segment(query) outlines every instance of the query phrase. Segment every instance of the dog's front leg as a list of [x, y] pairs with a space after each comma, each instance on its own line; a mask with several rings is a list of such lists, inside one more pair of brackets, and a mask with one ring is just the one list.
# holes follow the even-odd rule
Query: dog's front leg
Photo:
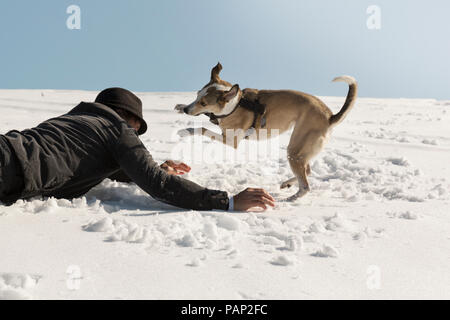
[[178, 131], [177, 134], [182, 137], [197, 135], [201, 135], [209, 137], [212, 139], [221, 140], [222, 135], [214, 132], [210, 130], [203, 127], [199, 127], [201, 128], [186, 128]]
[[202, 129], [202, 135], [205, 136], [209, 137], [211, 140], [220, 142], [226, 145], [234, 148], [237, 149], [239, 142], [243, 139], [243, 135], [237, 135], [235, 134], [235, 130], [230, 130], [228, 129], [222, 132], [222, 134], [218, 134], [214, 132], [204, 128], [200, 128]]
[[211, 140], [220, 142], [228, 146], [230, 146], [236, 149], [241, 141], [245, 138], [245, 134], [241, 129], [236, 130], [232, 129], [225, 130], [222, 134], [219, 134], [203, 127], [199, 128], [186, 128], [178, 131], [178, 135], [182, 137], [197, 135], [208, 136]]
[[237, 149], [239, 144], [242, 140], [246, 138], [246, 132], [245, 132], [241, 129], [226, 129], [222, 134], [222, 142], [228, 146], [230, 146], [236, 149]]

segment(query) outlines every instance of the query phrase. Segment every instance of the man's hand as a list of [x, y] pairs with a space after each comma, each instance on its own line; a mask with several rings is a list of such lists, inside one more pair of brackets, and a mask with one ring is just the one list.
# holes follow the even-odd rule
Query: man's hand
[[174, 175], [182, 175], [189, 172], [191, 169], [189, 166], [183, 163], [178, 163], [174, 161], [170, 160], [168, 160], [159, 166], [169, 174]]
[[274, 198], [263, 189], [257, 188], [248, 188], [233, 197], [234, 201], [234, 211], [247, 211], [252, 208], [260, 208], [266, 210], [268, 205], [272, 207], [276, 206]]

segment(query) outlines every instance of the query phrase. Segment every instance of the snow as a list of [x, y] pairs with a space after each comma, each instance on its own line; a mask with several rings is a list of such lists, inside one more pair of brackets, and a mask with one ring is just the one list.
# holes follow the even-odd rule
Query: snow
[[334, 247], [326, 245], [323, 245], [323, 247], [317, 251], [312, 254], [312, 256], [321, 257], [330, 257], [337, 258], [339, 254], [337, 250]]
[[[186, 177], [202, 185], [234, 194], [248, 187], [264, 187], [278, 200], [276, 208], [254, 213], [199, 212], [179, 209], [152, 199], [134, 185], [106, 180], [83, 197], [75, 200], [39, 199], [20, 201], [9, 207], [0, 205], [0, 299], [297, 299], [342, 298], [347, 299], [450, 298], [450, 211], [450, 157], [449, 102], [430, 99], [381, 99], [359, 98], [355, 107], [343, 123], [335, 128], [324, 150], [312, 161], [311, 192], [296, 202], [281, 201], [294, 193], [295, 185], [289, 190], [279, 190], [279, 184], [292, 176], [285, 156], [289, 133], [272, 140], [267, 153], [251, 161], [242, 156], [249, 146], [264, 146], [264, 142], [246, 141], [235, 151], [207, 139], [178, 138], [176, 131], [200, 124], [218, 132], [204, 117], [191, 117], [172, 111], [175, 104], [192, 102], [196, 93], [138, 93], [144, 103], [144, 113], [150, 129], [142, 138], [156, 160], [172, 159], [185, 161], [193, 167]], [[42, 90], [0, 90], [0, 133], [32, 127], [46, 119], [64, 113], [81, 101], [93, 101], [98, 92]], [[343, 97], [321, 97], [335, 113], [344, 103]]]
[[0, 300], [22, 300], [31, 299], [31, 296], [27, 290], [32, 288], [36, 286], [37, 282], [39, 281], [39, 277], [33, 277], [32, 275], [24, 274], [4, 273], [6, 274], [0, 274]]

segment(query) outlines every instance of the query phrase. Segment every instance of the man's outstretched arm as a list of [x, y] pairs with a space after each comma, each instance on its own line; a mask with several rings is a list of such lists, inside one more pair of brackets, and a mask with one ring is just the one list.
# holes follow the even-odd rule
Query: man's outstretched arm
[[[233, 197], [229, 198], [229, 211], [245, 211], [251, 208], [258, 208], [267, 209], [267, 205], [274, 206], [274, 199], [264, 190], [260, 188], [248, 188]], [[189, 166], [183, 163], [177, 163], [171, 160], [167, 160], [167, 161], [160, 165], [160, 167], [170, 174], [177, 175], [181, 175], [187, 173], [192, 169]]]
[[[171, 174], [177, 175], [181, 175], [186, 173], [190, 171], [190, 167], [183, 163], [175, 163], [175, 162], [171, 160], [167, 160], [167, 161], [160, 165], [160, 167], [168, 173]], [[107, 178], [119, 182], [129, 183], [133, 182], [125, 173], [125, 172], [121, 169], [116, 172]]]
[[122, 182], [129, 183], [133, 182], [124, 172], [123, 170], [120, 170], [113, 174], [114, 175], [109, 176], [109, 179], [119, 182]]
[[[227, 192], [216, 190], [211, 190], [200, 186], [188, 180], [169, 174], [158, 165], [153, 159], [148, 151], [135, 133], [131, 128], [127, 128], [122, 131], [122, 135], [116, 145], [112, 147], [113, 153], [116, 160], [126, 175], [146, 192], [156, 199], [175, 206], [188, 209], [201, 210], [211, 210], [215, 209], [224, 210], [229, 210], [229, 198]], [[267, 205], [273, 206], [273, 198], [261, 189], [248, 189], [234, 197], [234, 206], [235, 210], [247, 210], [249, 206], [258, 207], [265, 209]]]

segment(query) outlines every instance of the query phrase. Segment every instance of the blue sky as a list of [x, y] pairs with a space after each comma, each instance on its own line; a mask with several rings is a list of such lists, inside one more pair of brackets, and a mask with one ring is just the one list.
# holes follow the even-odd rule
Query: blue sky
[[[48, 0], [44, 1], [2, 0], [0, 7], [0, 88], [40, 88], [100, 90], [112, 86], [120, 86], [136, 91], [190, 91], [200, 89], [209, 79], [210, 70], [219, 60], [223, 65], [222, 78], [245, 87], [277, 89], [281, 88], [294, 89], [318, 95], [346, 95], [344, 84], [332, 84], [330, 79], [342, 74], [350, 74], [356, 77], [360, 85], [360, 96], [450, 99], [450, 2], [443, 0], [370, 0], [304, 0], [171, 0], [159, 1], [129, 0], [125, 1], [101, 0]], [[67, 7], [74, 4], [81, 8], [81, 30], [70, 30], [66, 27]], [[381, 30], [369, 30], [365, 24], [369, 16], [366, 12], [368, 5], [377, 5], [381, 10]]]

